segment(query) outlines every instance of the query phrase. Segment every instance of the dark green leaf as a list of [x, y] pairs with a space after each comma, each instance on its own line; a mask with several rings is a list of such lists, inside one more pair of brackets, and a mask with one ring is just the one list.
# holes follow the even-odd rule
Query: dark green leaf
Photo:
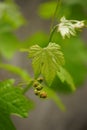
[[74, 92], [70, 86], [70, 85], [66, 83], [68, 82], [62, 82], [58, 76], [55, 76], [55, 78], [50, 87], [50, 88], [58, 93], [69, 94]]
[[60, 71], [57, 72], [57, 75], [63, 84], [65, 82], [71, 87], [72, 91], [75, 91], [75, 86], [72, 78], [68, 71], [64, 68], [62, 67], [60, 67]]
[[57, 72], [57, 75], [56, 75], [54, 80], [51, 85], [50, 88], [56, 91], [56, 92], [67, 93], [67, 94], [75, 91], [75, 89], [76, 89], [72, 78], [68, 71], [62, 67], [60, 67], [60, 72]]
[[31, 110], [33, 106], [31, 101], [22, 94], [22, 89], [17, 87], [15, 87], [10, 83], [7, 81], [3, 81], [5, 82], [0, 82], [0, 107], [3, 111], [7, 111], [5, 112], [10, 115], [10, 114], [14, 114], [19, 116], [22, 117], [27, 117], [28, 115], [29, 110]]
[[1, 109], [0, 110], [0, 129], [3, 130], [16, 130], [16, 129], [13, 124], [10, 118], [10, 116]]

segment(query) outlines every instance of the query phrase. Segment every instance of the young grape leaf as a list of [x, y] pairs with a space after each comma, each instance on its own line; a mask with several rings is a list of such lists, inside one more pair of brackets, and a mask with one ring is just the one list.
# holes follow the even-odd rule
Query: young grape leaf
[[64, 59], [63, 54], [60, 50], [60, 46], [58, 44], [54, 43], [49, 43], [49, 45], [47, 47], [43, 48], [39, 47], [41, 46], [36, 45], [32, 46], [29, 50], [29, 57], [32, 58], [33, 58], [33, 62], [32, 62], [34, 70], [36, 77], [40, 75], [38, 74], [42, 74], [44, 77], [47, 83], [47, 84], [51, 84], [55, 76], [57, 71], [59, 71], [59, 66], [63, 65], [64, 63]]

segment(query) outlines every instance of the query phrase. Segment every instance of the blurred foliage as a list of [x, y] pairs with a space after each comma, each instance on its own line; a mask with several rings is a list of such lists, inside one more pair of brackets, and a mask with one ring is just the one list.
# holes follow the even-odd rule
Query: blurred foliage
[[37, 44], [42, 47], [43, 47], [47, 46], [48, 42], [48, 34], [47, 36], [46, 32], [40, 31], [35, 33], [34, 34], [27, 38], [23, 41], [22, 47], [27, 48], [31, 47], [32, 45], [36, 45]]
[[41, 4], [38, 9], [38, 14], [43, 18], [48, 19], [54, 15], [55, 7], [56, 9], [56, 2], [48, 2]]
[[10, 3], [0, 2], [0, 33], [5, 32], [11, 31], [18, 28], [24, 24], [25, 22], [24, 18], [23, 17], [19, 11], [19, 10], [18, 6], [13, 3]]
[[14, 33], [8, 32], [3, 32], [5, 33], [1, 33], [0, 36], [0, 52], [4, 58], [5, 57], [7, 59], [11, 59], [16, 51], [20, 48], [21, 44], [19, 40], [16, 36], [17, 35], [12, 34]]
[[17, 37], [13, 32], [15, 30], [22, 26], [25, 22], [25, 20], [20, 12], [18, 6], [14, 3], [12, 2], [8, 3], [10, 2], [5, 3], [7, 2], [0, 2], [0, 52], [2, 55], [4, 57], [8, 59], [10, 59], [14, 56], [13, 55], [20, 47], [21, 46], [20, 41]]
[[[32, 102], [27, 98], [23, 95], [23, 93], [22, 88], [18, 87], [14, 87], [13, 83], [9, 81], [12, 81], [13, 80], [5, 80], [7, 81], [0, 82], [0, 129], [5, 130], [14, 130], [16, 129], [13, 124], [10, 118], [11, 114], [14, 114], [21, 117], [27, 117], [28, 115], [29, 110], [31, 110], [33, 106]], [[15, 30], [22, 26], [25, 22], [25, 20], [20, 12], [18, 7], [11, 0], [11, 3], [10, 4], [8, 0], [7, 2], [0, 2], [0, 52], [1, 56], [7, 59], [11, 59], [12, 58], [14, 53], [20, 48], [21, 44], [20, 40], [17, 37], [13, 32]], [[1, 69], [5, 69], [14, 73], [18, 75], [25, 81], [29, 81], [30, 78], [28, 74], [20, 68], [9, 65], [3, 64], [1, 60], [0, 67]]]
[[21, 77], [22, 81], [27, 82], [28, 82], [32, 79], [31, 78], [28, 72], [19, 67], [8, 64], [6, 64], [0, 63], [0, 69], [3, 69], [10, 72], [15, 74], [20, 77]]
[[[62, 2], [61, 6], [62, 4], [61, 9], [60, 7], [56, 14], [56, 19], [58, 19], [62, 17], [62, 16], [66, 16], [68, 18], [81, 20], [82, 19], [87, 19], [87, 0], [84, 1], [84, 2], [81, 0], [62, 0]], [[52, 18], [54, 14], [54, 11], [56, 7], [56, 1], [48, 1], [50, 2], [45, 2], [40, 5], [38, 9], [38, 13], [41, 18], [46, 19]]]
[[[52, 78], [53, 81], [51, 85], [48, 85], [51, 87], [44, 87], [44, 89], [48, 94], [48, 99], [52, 99], [62, 110], [66, 110], [65, 109], [62, 103], [57, 95], [58, 92], [65, 93], [70, 93], [74, 91], [74, 81], [77, 88], [78, 87], [82, 85], [86, 77], [87, 73], [87, 47], [84, 41], [81, 36], [81, 35], [67, 39], [63, 40], [57, 32], [53, 37], [52, 42], [58, 43], [61, 47], [62, 50], [64, 54], [65, 60], [66, 61], [65, 68], [62, 68], [60, 74], [59, 71], [55, 77], [56, 78]], [[23, 48], [27, 49], [36, 44], [42, 48], [47, 46], [49, 41], [49, 34], [48, 34], [42, 30], [41, 32], [37, 32], [31, 36], [30, 36], [23, 41], [21, 42], [14, 33], [14, 31], [18, 29], [20, 27], [25, 24], [25, 20], [20, 12], [19, 8], [15, 3], [10, 0], [6, 0], [6, 2], [0, 2], [0, 52], [1, 56], [7, 59], [11, 59], [12, 58], [14, 53], [21, 48]], [[28, 111], [32, 109], [33, 105], [32, 102], [23, 95], [23, 89], [19, 87], [14, 87], [13, 83], [9, 80], [5, 80], [7, 81], [0, 82], [0, 113], [1, 111], [0, 118], [0, 129], [9, 130], [15, 130], [15, 129], [10, 119], [10, 115], [13, 114], [20, 115], [18, 116], [24, 117], [28, 116]], [[65, 16], [70, 19], [79, 19], [77, 20], [87, 19], [87, 0], [84, 1], [80, 0], [62, 0], [61, 8], [56, 12], [55, 21], [58, 21], [63, 16]], [[46, 20], [52, 19], [54, 17], [54, 13], [56, 6], [56, 1], [48, 1], [50, 2], [45, 2], [39, 5], [38, 10], [38, 15], [42, 18]], [[0, 67], [2, 69], [4, 69], [9, 71], [18, 75], [26, 82], [30, 81], [31, 79], [29, 74], [25, 71], [18, 67], [6, 64], [3, 64], [1, 60]], [[51, 52], [51, 56], [53, 54], [55, 50]], [[55, 70], [51, 70], [50, 77], [51, 73]], [[46, 62], [50, 62], [47, 59], [46, 60]], [[45, 74], [46, 72], [45, 68], [44, 66]], [[71, 76], [71, 75], [73, 76], [73, 81]], [[49, 60], [49, 55], [48, 58]]]

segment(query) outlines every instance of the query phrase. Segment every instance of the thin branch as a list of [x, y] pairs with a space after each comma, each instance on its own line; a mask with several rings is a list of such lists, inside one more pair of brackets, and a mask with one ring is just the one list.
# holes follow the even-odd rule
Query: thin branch
[[50, 29], [51, 31], [54, 25], [54, 22], [56, 15], [57, 12], [59, 12], [61, 4], [61, 0], [57, 0], [57, 5], [53, 16], [51, 25]]
[[[57, 5], [52, 19], [52, 23], [51, 22], [50, 37], [49, 37], [49, 42], [51, 42], [53, 35], [57, 27], [57, 25], [56, 26], [54, 26], [54, 21], [55, 21], [56, 13], [59, 12], [60, 9], [60, 6], [61, 6], [61, 0], [57, 0]], [[54, 26], [54, 27], [53, 27]]]
[[52, 38], [55, 31], [56, 31], [57, 25], [55, 26], [54, 27], [51, 31], [49, 41], [50, 43], [52, 40]]
[[29, 90], [33, 83], [33, 80], [30, 80], [29, 84], [23, 89], [23, 94], [24, 94]]

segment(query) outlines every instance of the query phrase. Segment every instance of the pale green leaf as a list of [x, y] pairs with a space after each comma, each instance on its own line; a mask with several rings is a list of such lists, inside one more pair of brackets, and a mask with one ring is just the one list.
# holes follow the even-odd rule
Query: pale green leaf
[[33, 46], [29, 49], [29, 55], [32, 59], [33, 57], [33, 64], [32, 62], [34, 70], [36, 76], [39, 76], [37, 75], [41, 74], [43, 75], [45, 79], [48, 84], [51, 84], [55, 76], [57, 71], [59, 70], [59, 66], [64, 64], [64, 60], [63, 53], [59, 50], [61, 49], [59, 45], [55, 43], [49, 43], [49, 45], [47, 47], [43, 48], [41, 48], [41, 47], [37, 45]]

